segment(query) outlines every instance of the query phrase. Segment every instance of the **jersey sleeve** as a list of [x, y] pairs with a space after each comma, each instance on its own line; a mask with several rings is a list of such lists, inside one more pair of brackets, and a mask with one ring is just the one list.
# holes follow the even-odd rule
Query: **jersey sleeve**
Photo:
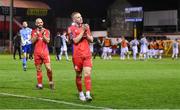
[[73, 36], [71, 29], [71, 27], [68, 27], [68, 32], [69, 40], [72, 40]]
[[22, 30], [19, 31], [21, 38], [21, 44], [23, 47], [26, 43], [26, 40], [24, 39]]
[[75, 30], [72, 26], [71, 28], [70, 31], [71, 29], [72, 38], [76, 38], [76, 35]]
[[46, 29], [45, 32], [45, 36], [48, 38], [50, 38], [50, 31]]
[[91, 36], [91, 34], [90, 27], [89, 27], [86, 32], [87, 34]]
[[28, 40], [31, 40], [31, 36], [32, 30], [33, 29], [29, 28], [28, 36]]
[[36, 31], [34, 30], [32, 30], [31, 34], [31, 38], [34, 38], [36, 35]]

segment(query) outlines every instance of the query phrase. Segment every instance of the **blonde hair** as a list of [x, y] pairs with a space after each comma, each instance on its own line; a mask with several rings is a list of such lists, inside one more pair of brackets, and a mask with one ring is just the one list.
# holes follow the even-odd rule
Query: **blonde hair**
[[78, 12], [74, 12], [71, 14], [71, 18], [75, 18], [73, 17], [77, 14], [81, 14]]

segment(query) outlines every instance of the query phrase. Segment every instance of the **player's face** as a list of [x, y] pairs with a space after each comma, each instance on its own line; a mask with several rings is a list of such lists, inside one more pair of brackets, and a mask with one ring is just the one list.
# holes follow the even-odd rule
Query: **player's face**
[[23, 27], [27, 28], [26, 27], [28, 26], [27, 22], [23, 22]]
[[38, 28], [42, 28], [43, 26], [43, 21], [41, 19], [37, 19], [39, 20], [36, 20], [36, 25]]
[[73, 20], [75, 22], [78, 24], [82, 24], [83, 22], [83, 21], [82, 17], [80, 13], [78, 13], [74, 15]]

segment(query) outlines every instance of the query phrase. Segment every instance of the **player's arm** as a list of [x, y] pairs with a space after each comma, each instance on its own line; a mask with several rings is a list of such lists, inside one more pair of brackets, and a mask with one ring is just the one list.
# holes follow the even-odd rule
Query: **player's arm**
[[104, 44], [104, 38], [101, 44], [102, 47]]
[[32, 29], [29, 29], [30, 33], [31, 34], [27, 33], [29, 34], [28, 37], [28, 41], [31, 41], [31, 36], [32, 38], [31, 33], [32, 33]]
[[50, 41], [50, 32], [48, 31], [46, 32], [45, 30], [43, 33], [43, 37], [42, 37], [44, 42], [49, 43]]
[[87, 34], [87, 40], [92, 43], [93, 43], [93, 36], [89, 34]]
[[126, 43], [129, 45], [130, 45], [128, 41], [126, 39]]
[[28, 35], [28, 41], [31, 41], [31, 35]]
[[20, 30], [21, 42], [21, 44], [24, 46], [26, 44], [26, 40], [24, 39], [22, 34]]
[[132, 41], [129, 43], [130, 47], [132, 47]]
[[68, 36], [64, 36], [66, 42], [68, 42]]
[[90, 32], [90, 28], [88, 24], [85, 24], [86, 27], [87, 39], [90, 43], [93, 43], [93, 37]]
[[32, 32], [31, 38], [31, 42], [34, 43], [38, 40], [38, 36], [36, 32]]
[[75, 43], [79, 43], [83, 36], [86, 29], [86, 28], [83, 24], [82, 30], [78, 36], [73, 38], [73, 42]]

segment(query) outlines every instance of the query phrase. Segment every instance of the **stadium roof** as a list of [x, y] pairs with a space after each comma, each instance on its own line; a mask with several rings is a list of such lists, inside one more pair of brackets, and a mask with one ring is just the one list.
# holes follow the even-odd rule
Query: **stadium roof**
[[[38, 1], [34, 1], [20, 0], [14, 0], [14, 7], [17, 8], [29, 8], [44, 9], [50, 9], [50, 7], [45, 3]], [[10, 0], [0, 0], [0, 6], [2, 6], [9, 7], [10, 5]]]

